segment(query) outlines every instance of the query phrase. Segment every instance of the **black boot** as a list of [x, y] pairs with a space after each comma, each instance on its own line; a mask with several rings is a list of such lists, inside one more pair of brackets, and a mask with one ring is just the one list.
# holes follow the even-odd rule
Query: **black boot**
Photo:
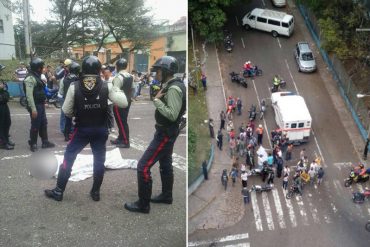
[[40, 136], [42, 140], [42, 146], [43, 150], [45, 148], [54, 148], [55, 146], [56, 145], [48, 140], [47, 128], [46, 126], [41, 128], [40, 129]]
[[37, 151], [37, 141], [38, 131], [37, 129], [35, 130], [30, 130], [30, 141], [29, 139], [28, 143], [30, 147], [30, 150], [33, 152]]
[[125, 203], [124, 205], [125, 209], [126, 209], [132, 212], [147, 213], [149, 213], [150, 209], [150, 200], [152, 189], [152, 181], [145, 182], [143, 177], [138, 174], [138, 190], [139, 200], [136, 201], [131, 203]]
[[162, 173], [161, 172], [162, 189], [162, 193], [155, 197], [151, 198], [151, 202], [156, 203], [172, 204], [173, 200], [172, 193], [174, 178], [173, 174], [169, 175], [162, 175]]
[[59, 167], [59, 170], [57, 180], [57, 184], [55, 188], [50, 190], [48, 189], [44, 190], [46, 197], [51, 198], [57, 201], [62, 201], [63, 197], [63, 193], [66, 187], [68, 180], [70, 176], [70, 172], [69, 172], [65, 170], [61, 168], [63, 167]]
[[103, 181], [103, 175], [101, 176], [94, 176], [94, 179], [92, 188], [90, 192], [90, 194], [91, 198], [95, 201], [100, 201], [100, 188]]

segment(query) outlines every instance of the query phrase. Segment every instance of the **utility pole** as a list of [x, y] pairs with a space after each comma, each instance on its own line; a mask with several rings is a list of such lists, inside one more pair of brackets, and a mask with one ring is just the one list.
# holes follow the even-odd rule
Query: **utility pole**
[[29, 0], [23, 0], [23, 12], [24, 26], [25, 38], [26, 54], [25, 58], [31, 58], [32, 60], [32, 47], [31, 43], [30, 26], [30, 19], [29, 4]]
[[86, 56], [85, 55], [85, 33], [84, 18], [85, 15], [84, 10], [84, 1], [82, 1], [82, 28], [83, 34], [82, 32], [83, 37], [82, 38], [83, 42], [82, 47], [82, 57]]

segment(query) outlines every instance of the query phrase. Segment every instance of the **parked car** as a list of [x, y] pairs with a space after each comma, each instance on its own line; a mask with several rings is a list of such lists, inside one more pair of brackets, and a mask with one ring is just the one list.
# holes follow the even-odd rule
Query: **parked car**
[[286, 5], [286, 0], [272, 0], [272, 4], [276, 7], [285, 7]]
[[298, 42], [296, 45], [294, 52], [294, 55], [298, 65], [298, 71], [303, 72], [314, 72], [317, 68], [315, 58], [307, 42]]

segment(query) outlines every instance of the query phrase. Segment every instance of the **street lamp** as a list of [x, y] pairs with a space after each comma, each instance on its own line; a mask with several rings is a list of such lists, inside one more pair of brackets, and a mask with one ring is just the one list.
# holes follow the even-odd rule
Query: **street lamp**
[[[368, 129], [367, 134], [367, 138], [364, 150], [363, 157], [364, 160], [367, 160], [368, 148], [368, 146], [370, 142], [370, 123]], [[357, 94], [356, 97], [359, 98], [363, 98], [365, 97], [370, 96], [370, 95], [366, 94]], [[368, 117], [370, 117], [369, 115]]]

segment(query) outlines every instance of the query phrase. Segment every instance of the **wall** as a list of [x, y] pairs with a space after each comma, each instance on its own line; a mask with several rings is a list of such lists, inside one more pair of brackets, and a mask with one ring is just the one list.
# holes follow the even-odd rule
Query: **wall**
[[12, 57], [16, 57], [15, 50], [15, 46], [14, 33], [12, 21], [12, 15], [10, 11], [6, 8], [3, 5], [1, 1], [0, 4], [0, 18], [3, 22], [4, 32], [0, 32], [0, 60], [5, 60], [12, 59]]

